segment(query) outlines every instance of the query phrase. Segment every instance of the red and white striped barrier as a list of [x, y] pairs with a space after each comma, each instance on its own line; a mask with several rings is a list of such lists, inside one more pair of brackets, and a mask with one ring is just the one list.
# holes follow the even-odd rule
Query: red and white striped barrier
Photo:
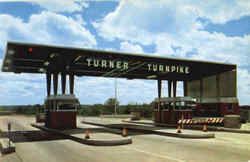
[[180, 120], [179, 119], [178, 124], [219, 124], [223, 123], [223, 118], [201, 118], [197, 119], [186, 119]]

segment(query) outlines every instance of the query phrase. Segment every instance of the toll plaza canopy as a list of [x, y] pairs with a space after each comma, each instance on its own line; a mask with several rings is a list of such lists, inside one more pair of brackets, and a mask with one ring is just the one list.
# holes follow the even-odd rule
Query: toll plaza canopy
[[115, 52], [94, 50], [79, 48], [74, 48], [55, 46], [22, 43], [12, 42], [8, 42], [2, 67], [2, 72], [27, 73], [61, 73], [72, 74], [78, 76], [89, 76], [112, 77], [132, 79], [144, 79], [167, 80], [171, 80], [188, 81], [195, 80], [229, 71], [232, 71], [236, 69], [236, 65], [222, 63], [202, 61], [198, 61], [186, 59], [176, 59], [172, 58], [137, 54], [132, 54]]

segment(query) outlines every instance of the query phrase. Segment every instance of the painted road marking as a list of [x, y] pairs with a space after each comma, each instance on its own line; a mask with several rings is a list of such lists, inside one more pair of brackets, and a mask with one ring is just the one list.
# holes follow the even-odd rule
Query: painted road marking
[[153, 153], [145, 151], [140, 149], [134, 148], [128, 148], [126, 149], [132, 150], [143, 153], [148, 154], [152, 156], [153, 156], [166, 159], [173, 160], [179, 162], [186, 162], [186, 161], [179, 159], [168, 156], [165, 156]]

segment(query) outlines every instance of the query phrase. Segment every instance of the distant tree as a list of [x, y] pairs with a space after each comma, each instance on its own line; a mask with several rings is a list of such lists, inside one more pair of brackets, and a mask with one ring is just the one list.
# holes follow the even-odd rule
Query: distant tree
[[109, 98], [109, 99], [105, 101], [104, 105], [111, 105], [109, 106], [113, 105], [114, 106], [117, 101], [117, 105], [119, 105], [119, 101], [114, 98]]
[[105, 101], [104, 105], [107, 106], [108, 109], [111, 110], [112, 113], [116, 112], [115, 111], [114, 107], [115, 109], [115, 104], [116, 102], [117, 106], [119, 105], [119, 101], [114, 98], [109, 98], [109, 99]]
[[137, 105], [137, 102], [129, 102], [128, 105]]

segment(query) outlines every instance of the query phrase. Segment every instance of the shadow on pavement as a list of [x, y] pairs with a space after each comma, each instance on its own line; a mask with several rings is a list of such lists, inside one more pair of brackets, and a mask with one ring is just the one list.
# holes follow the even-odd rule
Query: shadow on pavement
[[1, 132], [0, 134], [0, 138], [8, 138], [10, 135], [10, 139], [15, 143], [28, 142], [42, 141], [59, 140], [66, 139], [66, 138], [59, 135], [55, 135], [51, 133], [44, 132], [44, 131], [37, 130], [34, 130], [30, 131], [11, 131], [10, 134], [7, 132]]

